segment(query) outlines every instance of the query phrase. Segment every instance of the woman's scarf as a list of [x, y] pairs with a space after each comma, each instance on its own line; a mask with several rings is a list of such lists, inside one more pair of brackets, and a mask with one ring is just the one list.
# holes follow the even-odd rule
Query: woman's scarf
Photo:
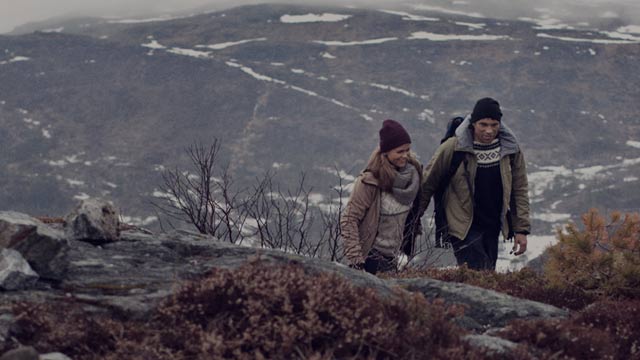
[[402, 169], [398, 170], [394, 182], [392, 189], [392, 194], [397, 201], [404, 205], [411, 205], [417, 194], [420, 184], [418, 170], [412, 164], [408, 164]]

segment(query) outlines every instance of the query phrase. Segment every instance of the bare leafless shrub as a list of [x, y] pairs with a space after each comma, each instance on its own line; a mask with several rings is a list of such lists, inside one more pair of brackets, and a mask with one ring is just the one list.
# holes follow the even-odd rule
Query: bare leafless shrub
[[294, 189], [282, 189], [281, 185], [275, 181], [275, 174], [268, 172], [256, 180], [253, 186], [242, 188], [234, 181], [228, 166], [218, 166], [221, 144], [216, 139], [211, 146], [193, 145], [186, 150], [193, 167], [192, 172], [176, 169], [163, 171], [163, 183], [158, 191], [165, 197], [160, 201], [154, 201], [155, 208], [171, 220], [177, 220], [194, 226], [200, 233], [212, 235], [221, 240], [237, 244], [247, 243], [261, 247], [278, 249], [311, 257], [321, 257], [338, 262], [342, 257], [340, 240], [339, 217], [343, 207], [342, 198], [344, 191], [343, 181], [338, 172], [339, 184], [335, 190], [340, 197], [338, 205], [321, 208], [311, 203], [310, 198], [312, 188], [306, 184], [306, 175], [302, 172]]
[[237, 242], [242, 233], [247, 214], [243, 203], [248, 200], [240, 196], [241, 192], [233, 188], [234, 183], [228, 167], [217, 168], [217, 163], [220, 151], [221, 144], [216, 140], [208, 147], [199, 144], [191, 145], [186, 151], [195, 169], [195, 173], [178, 169], [163, 171], [163, 182], [159, 190], [164, 197], [164, 201], [153, 203], [159, 211], [171, 219], [186, 222], [193, 225], [200, 233], [212, 235], [220, 239], [233, 243]]

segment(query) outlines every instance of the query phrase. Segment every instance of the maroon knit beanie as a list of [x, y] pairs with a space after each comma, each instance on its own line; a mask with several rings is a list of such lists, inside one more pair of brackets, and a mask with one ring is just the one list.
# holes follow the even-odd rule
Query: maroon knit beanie
[[388, 119], [383, 122], [382, 128], [379, 130], [380, 144], [380, 152], [385, 153], [397, 147], [402, 145], [412, 143], [409, 135], [402, 125], [394, 120]]

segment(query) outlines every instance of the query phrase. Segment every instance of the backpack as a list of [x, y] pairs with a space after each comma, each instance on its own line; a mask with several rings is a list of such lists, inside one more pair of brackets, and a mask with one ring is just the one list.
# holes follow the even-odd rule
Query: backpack
[[[444, 193], [451, 179], [457, 170], [464, 158], [464, 153], [456, 151], [454, 153], [451, 161], [449, 170], [441, 180], [433, 197], [434, 201], [435, 236], [435, 247], [440, 248], [449, 248], [451, 245], [448, 239], [448, 226], [445, 212], [444, 197]], [[451, 137], [455, 136], [455, 132], [459, 125], [463, 122], [464, 118], [462, 117], [454, 117], [449, 122], [445, 134], [440, 143], [442, 144]]]
[[[445, 191], [448, 186], [451, 179], [463, 161], [466, 170], [467, 163], [464, 152], [456, 151], [453, 154], [449, 170], [441, 180], [433, 197], [434, 201], [435, 238], [435, 248], [450, 248], [451, 245], [448, 233], [448, 225], [445, 212], [444, 195]], [[464, 117], [454, 117], [449, 122], [444, 136], [441, 141], [441, 144], [450, 138], [455, 136], [455, 132], [459, 125], [464, 121]], [[509, 232], [507, 239], [513, 239], [512, 215], [509, 210], [507, 217]], [[511, 208], [514, 209], [514, 199], [512, 194], [511, 204]], [[467, 176], [467, 185], [472, 188], [469, 178]], [[513, 167], [513, 155], [510, 155], [510, 159]]]

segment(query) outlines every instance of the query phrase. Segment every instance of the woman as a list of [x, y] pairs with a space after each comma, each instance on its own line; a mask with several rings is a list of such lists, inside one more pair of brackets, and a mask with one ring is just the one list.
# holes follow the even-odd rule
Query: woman
[[420, 229], [419, 211], [419, 190], [421, 182], [421, 166], [410, 151], [411, 140], [409, 135], [399, 123], [393, 120], [385, 120], [379, 132], [379, 147], [373, 152], [365, 169], [355, 182], [352, 194], [345, 208], [340, 221], [342, 237], [344, 241], [345, 255], [351, 267], [364, 270], [374, 274], [380, 271], [394, 271], [397, 267], [397, 257], [401, 251], [408, 255], [412, 252], [414, 240]]

